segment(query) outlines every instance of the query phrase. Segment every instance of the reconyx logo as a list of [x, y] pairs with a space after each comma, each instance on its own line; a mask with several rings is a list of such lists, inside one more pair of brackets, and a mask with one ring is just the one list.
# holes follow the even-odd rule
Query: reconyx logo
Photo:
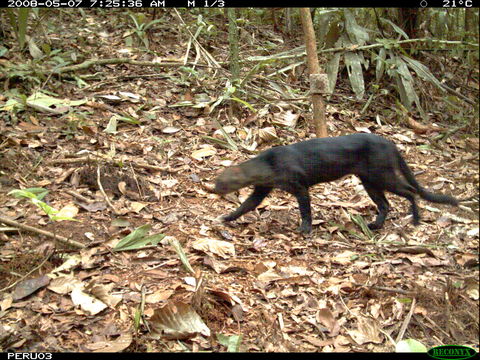
[[476, 351], [472, 348], [466, 346], [456, 345], [447, 345], [443, 346], [440, 346], [432, 348], [427, 351], [428, 355], [436, 359], [442, 360], [446, 360], [455, 359], [455, 360], [468, 359], [476, 355]]

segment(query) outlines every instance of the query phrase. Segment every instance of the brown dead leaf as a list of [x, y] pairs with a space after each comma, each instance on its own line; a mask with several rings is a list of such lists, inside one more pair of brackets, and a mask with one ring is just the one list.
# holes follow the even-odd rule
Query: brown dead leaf
[[167, 290], [158, 290], [152, 294], [147, 295], [145, 298], [145, 302], [149, 304], [154, 304], [163, 302], [169, 299], [174, 293], [174, 291], [170, 289], [165, 289]]
[[162, 131], [163, 133], [168, 134], [173, 134], [179, 132], [177, 131], [181, 131], [181, 129], [176, 127], [170, 126], [168, 126], [162, 129]]
[[430, 127], [422, 124], [416, 121], [412, 118], [409, 116], [405, 116], [405, 119], [409, 127], [413, 129], [415, 133], [419, 134], [423, 134], [429, 132], [427, 131], [431, 131]]
[[235, 256], [235, 249], [234, 244], [226, 241], [217, 240], [209, 239], [200, 239], [192, 242], [192, 247], [197, 250], [204, 252], [208, 254], [215, 254], [225, 259], [230, 257]]
[[194, 151], [190, 156], [199, 161], [202, 161], [204, 157], [205, 158], [216, 154], [217, 153], [216, 148], [210, 145], [205, 145], [204, 147], [198, 150]]
[[62, 276], [52, 279], [50, 283], [47, 288], [52, 291], [58, 294], [62, 294], [64, 295], [70, 293], [74, 288], [78, 288], [81, 287], [81, 281], [76, 278], [72, 275], [68, 275], [66, 276]]
[[316, 315], [316, 317], [317, 321], [325, 326], [329, 331], [331, 336], [333, 337], [338, 335], [340, 328], [340, 326], [333, 314], [329, 309], [325, 308], [320, 308]]
[[99, 313], [104, 310], [107, 306], [106, 304], [92, 296], [84, 292], [83, 292], [81, 288], [74, 288], [71, 293], [71, 298], [75, 306], [79, 306], [83, 311], [91, 315], [95, 315]]
[[51, 278], [45, 275], [40, 277], [39, 277], [22, 281], [17, 284], [14, 291], [12, 296], [14, 301], [22, 299], [30, 295], [39, 289], [44, 287], [49, 284]]
[[476, 301], [480, 300], [479, 299], [479, 284], [478, 279], [472, 278], [470, 279], [468, 279], [466, 283], [466, 292], [470, 298]]
[[90, 294], [112, 308], [115, 308], [118, 303], [122, 300], [122, 295], [118, 294], [109, 294], [115, 285], [114, 283], [106, 284], [98, 284], [92, 281], [86, 286], [84, 291], [88, 294]]
[[130, 210], [138, 214], [144, 208], [149, 205], [147, 203], [137, 202], [130, 202], [129, 207]]
[[274, 127], [268, 127], [260, 129], [259, 128], [258, 133], [259, 139], [263, 141], [261, 142], [269, 142], [278, 138], [278, 136]]
[[[2, 312], [7, 310], [11, 307], [13, 302], [13, 298], [10, 294], [6, 294], [3, 299], [0, 303], [0, 309]], [[1, 337], [1, 330], [0, 332], [0, 339]]]
[[358, 256], [358, 254], [354, 252], [347, 250], [339, 254], [331, 259], [332, 263], [334, 263], [342, 265], [347, 265], [352, 263], [354, 258]]
[[268, 270], [257, 276], [258, 280], [262, 282], [267, 283], [275, 281], [283, 278], [282, 276], [278, 274], [275, 270], [271, 269]]
[[185, 340], [193, 337], [200, 333], [205, 336], [210, 336], [210, 329], [205, 324], [201, 318], [190, 305], [182, 302], [177, 302], [173, 303], [169, 303], [163, 307], [155, 311], [149, 322], [151, 327], [152, 331], [169, 339]]
[[132, 334], [128, 333], [127, 334], [123, 334], [119, 336], [119, 337], [112, 341], [101, 341], [94, 343], [85, 345], [85, 347], [94, 352], [121, 352], [128, 348], [132, 342]]
[[377, 321], [369, 318], [359, 317], [357, 320], [357, 329], [353, 330], [347, 330], [348, 333], [352, 338], [358, 345], [362, 345], [366, 343], [382, 343], [383, 339], [380, 334], [379, 327]]
[[418, 246], [409, 246], [405, 247], [401, 247], [397, 249], [396, 248], [396, 252], [400, 252], [412, 254], [426, 254], [430, 256], [435, 257], [434, 253], [429, 249], [424, 247]]
[[204, 264], [212, 269], [219, 274], [221, 273], [234, 272], [248, 272], [245, 268], [220, 261], [217, 260], [210, 256], [206, 256], [203, 261]]
[[98, 248], [92, 248], [90, 249], [84, 249], [80, 251], [81, 259], [81, 265], [83, 269], [90, 269], [95, 267], [103, 260], [102, 257], [94, 256], [98, 251]]
[[289, 110], [287, 111], [274, 114], [274, 119], [273, 117], [272, 123], [280, 126], [293, 128], [296, 126], [299, 116], [299, 114], [294, 114]]
[[479, 261], [478, 254], [455, 254], [454, 257], [457, 263], [462, 266], [467, 267], [473, 267], [478, 265]]
[[[55, 216], [62, 217], [67, 217], [74, 218], [78, 213], [78, 207], [77, 207], [72, 203], [70, 203], [61, 208]], [[59, 219], [56, 221], [64, 221], [66, 220]]]

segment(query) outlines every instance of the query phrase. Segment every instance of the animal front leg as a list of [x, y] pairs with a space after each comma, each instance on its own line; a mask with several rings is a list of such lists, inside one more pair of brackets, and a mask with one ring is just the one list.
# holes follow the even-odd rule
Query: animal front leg
[[299, 232], [306, 234], [310, 233], [312, 229], [312, 221], [311, 210], [310, 199], [309, 195], [308, 188], [301, 188], [293, 193], [296, 198], [298, 202], [302, 221], [300, 226], [298, 229]]
[[231, 213], [223, 217], [223, 221], [232, 221], [236, 219], [246, 213], [255, 209], [270, 192], [271, 192], [272, 188], [266, 187], [256, 186], [252, 194], [242, 203], [238, 209]]

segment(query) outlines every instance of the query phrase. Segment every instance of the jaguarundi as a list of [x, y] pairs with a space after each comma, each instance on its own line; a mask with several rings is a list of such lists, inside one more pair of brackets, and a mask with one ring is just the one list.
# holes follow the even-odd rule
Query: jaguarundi
[[[317, 138], [285, 146], [274, 147], [263, 152], [254, 158], [226, 169], [216, 178], [215, 193], [226, 194], [248, 186], [253, 185], [255, 190], [236, 210], [222, 218], [225, 222], [232, 221], [257, 207], [261, 202], [275, 187], [295, 195], [298, 202], [302, 221], [298, 230], [304, 234], [312, 231], [312, 221], [309, 188], [315, 184], [335, 180], [351, 173], [358, 176], [368, 194], [378, 208], [378, 214], [374, 222], [368, 225], [371, 230], [380, 229], [383, 225], [390, 207], [384, 193], [388, 191], [406, 198], [410, 201], [414, 224], [418, 226], [420, 219], [419, 212], [415, 199], [416, 194], [428, 201], [458, 206], [458, 200], [448, 195], [432, 193], [421, 187], [395, 145], [391, 141], [374, 134], [360, 133], [328, 138]], [[397, 170], [402, 176], [397, 175]]]

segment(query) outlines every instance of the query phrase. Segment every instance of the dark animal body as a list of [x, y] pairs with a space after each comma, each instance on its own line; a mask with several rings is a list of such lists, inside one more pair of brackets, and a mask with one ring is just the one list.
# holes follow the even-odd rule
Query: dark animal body
[[[219, 194], [226, 194], [250, 185], [254, 185], [254, 191], [237, 210], [223, 217], [223, 221], [232, 221], [244, 214], [255, 209], [275, 187], [295, 195], [298, 202], [302, 221], [299, 231], [309, 233], [312, 228], [312, 221], [309, 191], [309, 187], [319, 183], [332, 181], [352, 173], [360, 178], [366, 191], [378, 208], [378, 214], [374, 222], [368, 225], [370, 229], [380, 229], [383, 225], [390, 207], [384, 193], [388, 191], [406, 198], [410, 201], [414, 225], [419, 224], [420, 218], [415, 196], [418, 195], [424, 199], [433, 202], [457, 206], [459, 201], [448, 195], [434, 194], [421, 187], [393, 142], [376, 135], [359, 133], [350, 135], [327, 138], [317, 138], [285, 146], [274, 147], [263, 152], [254, 158], [235, 166], [228, 168], [216, 179], [215, 192]], [[397, 172], [403, 175], [398, 177]]]

